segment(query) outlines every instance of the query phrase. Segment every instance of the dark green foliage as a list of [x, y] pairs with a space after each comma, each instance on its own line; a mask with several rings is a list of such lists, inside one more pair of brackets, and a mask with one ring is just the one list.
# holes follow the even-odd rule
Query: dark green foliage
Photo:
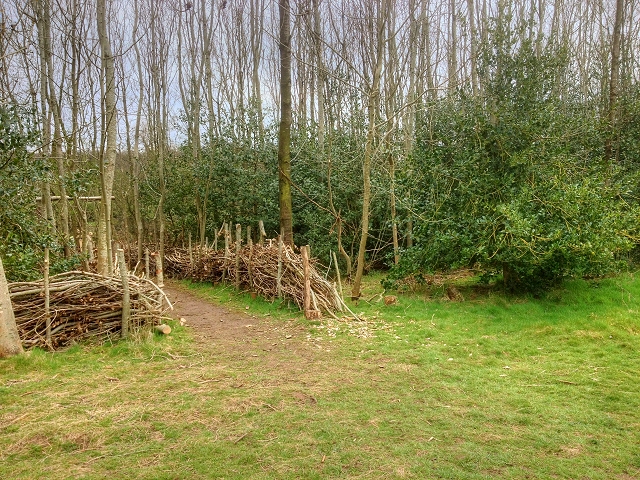
[[0, 253], [9, 281], [33, 276], [31, 270], [37, 262], [36, 245], [41, 238], [38, 232], [38, 221], [33, 215], [38, 181], [45, 172], [45, 166], [30, 154], [29, 149], [37, 140], [34, 117], [32, 112], [16, 106], [4, 105], [0, 107]]
[[636, 170], [640, 168], [640, 85], [636, 85], [634, 88], [630, 88], [621, 99], [619, 105], [619, 117], [616, 128], [618, 136], [617, 140], [618, 156], [618, 160], [626, 167], [630, 169]]
[[[263, 138], [241, 139], [227, 127], [223, 136], [206, 142], [197, 156], [188, 143], [165, 159], [167, 188], [165, 207], [169, 245], [186, 243], [190, 232], [195, 242], [198, 234], [198, 215], [197, 202], [207, 197], [207, 216], [206, 235], [211, 241], [223, 222], [240, 223], [244, 227], [251, 225], [256, 240], [258, 221], [263, 220], [268, 238], [275, 238], [279, 232], [276, 125], [265, 129]], [[340, 132], [334, 131], [327, 134], [323, 153], [318, 147], [313, 128], [300, 127], [292, 132], [293, 226], [295, 245], [311, 244], [313, 255], [328, 263], [331, 250], [337, 251], [337, 233], [335, 212], [342, 219], [344, 248], [352, 254], [359, 230], [361, 210], [362, 181], [361, 160], [364, 140], [354, 128]], [[372, 232], [371, 248], [389, 245], [382, 240], [390, 235], [388, 216], [388, 181], [386, 171], [378, 165], [373, 174], [375, 200], [371, 216]], [[143, 216], [147, 219], [153, 219], [158, 199], [156, 161], [146, 156], [143, 160], [145, 177], [141, 185]]]
[[49, 173], [47, 163], [32, 152], [39, 140], [33, 111], [18, 106], [6, 105], [0, 107], [0, 254], [9, 281], [29, 280], [42, 277], [43, 248], [48, 245], [51, 249], [51, 273], [54, 274], [74, 268], [79, 262], [77, 255], [69, 259], [64, 258], [62, 245], [52, 236], [43, 218], [36, 213], [37, 209], [36, 198], [40, 193], [41, 183]]
[[199, 154], [198, 162], [190, 148], [182, 147], [167, 165], [167, 191], [166, 210], [170, 234], [169, 243], [178, 243], [186, 238], [190, 231], [195, 240], [198, 231], [197, 200], [203, 201], [208, 192], [207, 236], [212, 239], [214, 231], [218, 230], [223, 222], [239, 223], [245, 226], [252, 225], [255, 233], [258, 221], [263, 220], [269, 236], [274, 236], [278, 233], [277, 184], [277, 165], [273, 159], [277, 158], [277, 153], [271, 144], [265, 143], [262, 148], [242, 142], [223, 138], [217, 139], [205, 146]]
[[632, 248], [636, 230], [637, 207], [628, 200], [637, 176], [623, 166], [610, 165], [603, 160], [604, 137], [597, 117], [585, 107], [555, 93], [555, 85], [562, 76], [561, 52], [550, 52], [537, 56], [532, 45], [522, 43], [514, 52], [500, 45], [485, 53], [485, 73], [489, 81], [481, 98], [471, 98], [462, 92], [433, 104], [418, 133], [417, 146], [410, 168], [404, 172], [403, 187], [412, 197], [414, 210], [421, 215], [416, 227], [417, 246], [405, 255], [396, 275], [474, 265], [486, 270], [503, 270], [508, 289], [537, 290], [570, 275], [599, 275], [616, 269], [618, 255]]

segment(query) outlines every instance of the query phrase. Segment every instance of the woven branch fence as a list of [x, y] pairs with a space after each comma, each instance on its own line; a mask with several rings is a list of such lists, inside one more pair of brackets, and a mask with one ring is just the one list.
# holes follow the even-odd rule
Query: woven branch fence
[[[192, 249], [179, 248], [168, 250], [165, 254], [163, 270], [166, 275], [176, 278], [217, 283], [226, 281], [240, 289], [248, 290], [268, 299], [282, 298], [290, 300], [302, 310], [304, 309], [305, 281], [303, 257], [288, 245], [278, 245], [277, 241], [268, 241], [265, 245], [253, 244], [237, 249], [233, 243], [225, 250], [215, 250], [211, 248], [197, 246]], [[337, 312], [342, 312], [346, 307], [334, 284], [325, 279], [315, 267], [318, 261], [311, 259], [308, 272], [310, 287], [310, 301], [312, 309], [333, 315]], [[155, 269], [154, 256], [151, 256], [151, 268]], [[132, 258], [134, 262], [138, 259]]]
[[[124, 285], [120, 277], [106, 277], [88, 272], [72, 271], [53, 276], [48, 279], [49, 302], [48, 315], [45, 305], [45, 281], [9, 283], [9, 292], [20, 337], [24, 348], [40, 347], [58, 350], [80, 341], [91, 341], [102, 342], [109, 339], [116, 339], [122, 337]], [[130, 301], [130, 313], [127, 326], [129, 332], [134, 332], [145, 326], [156, 325], [165, 311], [163, 305], [170, 305], [163, 292], [150, 280], [128, 274], [128, 285]], [[47, 342], [47, 330], [51, 341]]]
[[[129, 272], [125, 275], [106, 277], [89, 272], [71, 271], [33, 282], [9, 283], [9, 290], [19, 334], [24, 348], [40, 347], [58, 350], [80, 341], [100, 342], [125, 336], [144, 327], [158, 324], [166, 311], [164, 305], [171, 305], [161, 288], [145, 276], [139, 277]], [[291, 247], [272, 240], [263, 245], [251, 244], [240, 248], [238, 244], [228, 244], [224, 251], [198, 246], [193, 249], [175, 249], [165, 252], [164, 273], [172, 277], [199, 281], [224, 282], [235, 284], [236, 288], [248, 290], [268, 299], [282, 298], [290, 300], [307, 313], [324, 312], [332, 316], [347, 309], [334, 284], [326, 280], [315, 267], [317, 261], [309, 259], [305, 270], [305, 259]], [[130, 312], [126, 325], [122, 319], [126, 296], [130, 298], [126, 309]], [[150, 267], [156, 272], [155, 255], [149, 258]], [[143, 262], [130, 257], [130, 262]]]

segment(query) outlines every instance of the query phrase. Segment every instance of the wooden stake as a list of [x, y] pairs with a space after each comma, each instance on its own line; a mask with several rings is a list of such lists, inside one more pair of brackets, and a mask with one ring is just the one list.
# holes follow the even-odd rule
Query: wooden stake
[[240, 290], [240, 254], [242, 235], [242, 229], [241, 224], [236, 224], [236, 240], [235, 273], [235, 286], [236, 290]]
[[264, 228], [264, 224], [263, 220], [260, 220], [259, 223], [259, 245], [261, 245], [262, 246], [266, 237], [266, 233]]
[[224, 263], [224, 267], [222, 275], [222, 281], [225, 282], [227, 275], [227, 269], [229, 268], [230, 250], [230, 229], [229, 225], [226, 221], [223, 225], [224, 231], [224, 239], [225, 245], [224, 256], [225, 260]]
[[321, 317], [321, 312], [316, 308], [312, 308], [312, 300], [310, 266], [309, 257], [310, 259], [310, 246], [301, 246], [301, 251], [303, 264], [304, 286], [304, 293], [303, 302], [305, 318], [309, 320], [313, 319], [317, 319]]
[[193, 260], [192, 241], [192, 236], [191, 232], [189, 232], [188, 239], [188, 249], [190, 262], [190, 266], [193, 267]]
[[336, 253], [332, 251], [333, 261], [334, 261], [337, 279], [338, 286], [341, 299], [344, 299], [342, 286], [341, 277], [340, 271], [337, 259]]
[[283, 230], [281, 230], [281, 234], [278, 237], [278, 259], [277, 282], [277, 294], [279, 299], [283, 299], [282, 290], [282, 282], [283, 250]]
[[251, 242], [249, 245], [249, 250], [248, 271], [248, 276], [250, 289], [253, 293], [253, 274], [252, 270], [253, 252], [253, 245]]
[[150, 269], [149, 254], [149, 250], [147, 247], [145, 250], [145, 270], [146, 278], [149, 279], [150, 277]]
[[93, 262], [95, 258], [94, 253], [94, 246], [91, 235], [88, 235], [87, 240], [87, 248], [88, 262]]
[[300, 250], [301, 250], [303, 266], [304, 282], [304, 292], [303, 303], [305, 315], [306, 316], [308, 311], [311, 310], [310, 282], [309, 257], [308, 246], [302, 246]]
[[45, 247], [44, 256], [44, 276], [43, 280], [45, 309], [46, 335], [46, 343], [49, 348], [52, 348], [51, 331], [50, 303], [50, 299], [49, 278], [50, 263], [49, 254], [50, 254], [49, 247]]
[[229, 258], [230, 254], [230, 228], [228, 223], [225, 223], [224, 226], [225, 249], [225, 258]]
[[125, 262], [124, 251], [123, 249], [117, 249], [117, 256], [123, 290], [122, 309], [122, 313], [121, 336], [123, 339], [128, 337], [130, 314], [130, 297], [128, 273]]
[[251, 247], [253, 245], [252, 234], [251, 236], [252, 231], [250, 230], [252, 230], [250, 225], [248, 225], [247, 228], [247, 245]]
[[155, 257], [156, 272], [156, 285], [161, 288], [164, 287], [163, 278], [163, 269], [162, 260], [158, 252], [155, 252], [151, 255]]

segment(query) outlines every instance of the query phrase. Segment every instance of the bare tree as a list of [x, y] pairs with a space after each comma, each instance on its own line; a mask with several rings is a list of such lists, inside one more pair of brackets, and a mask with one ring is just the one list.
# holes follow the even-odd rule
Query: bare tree
[[279, 33], [280, 67], [280, 123], [278, 141], [279, 194], [280, 218], [280, 226], [284, 242], [293, 246], [292, 207], [291, 180], [291, 151], [290, 153], [292, 114], [291, 87], [291, 56], [290, 5], [289, 0], [280, 0], [279, 7], [280, 28]]
[[[611, 48], [611, 62], [609, 90], [608, 122], [611, 129], [615, 130], [617, 106], [619, 94], [620, 58], [621, 47], [622, 29], [624, 22], [623, 18], [625, 6], [624, 0], [616, 0], [615, 18]], [[608, 136], [605, 147], [605, 157], [608, 162], [614, 157], [613, 146], [613, 138], [614, 132]]]
[[372, 73], [371, 82], [367, 87], [368, 98], [367, 105], [367, 114], [368, 128], [362, 167], [363, 175], [363, 188], [361, 226], [361, 230], [357, 261], [356, 273], [351, 294], [352, 298], [357, 299], [361, 296], [361, 284], [364, 271], [366, 250], [369, 232], [369, 217], [371, 197], [371, 170], [375, 146], [376, 134], [376, 123], [378, 116], [377, 108], [380, 95], [380, 88], [386, 36], [385, 31], [392, 0], [378, 0], [375, 4], [375, 30], [371, 33], [373, 41], [371, 45], [372, 51], [368, 52], [371, 59]]
[[105, 0], [96, 0], [96, 17], [98, 34], [100, 45], [104, 87], [104, 97], [102, 103], [102, 116], [103, 120], [102, 139], [99, 160], [102, 196], [98, 232], [98, 271], [103, 274], [110, 274], [113, 270], [113, 261], [111, 251], [111, 201], [115, 171], [117, 132], [116, 85], [114, 57], [112, 53], [107, 27], [107, 12]]

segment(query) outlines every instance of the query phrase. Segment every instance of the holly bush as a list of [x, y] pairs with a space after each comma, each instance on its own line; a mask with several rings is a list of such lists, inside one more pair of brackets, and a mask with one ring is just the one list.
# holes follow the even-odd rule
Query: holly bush
[[596, 115], [581, 103], [555, 94], [554, 86], [563, 72], [558, 51], [539, 56], [526, 42], [514, 52], [505, 53], [496, 48], [485, 57], [490, 64], [500, 66], [488, 71], [490, 80], [481, 96], [472, 97], [462, 91], [431, 104], [418, 133], [416, 150], [401, 181], [404, 191], [411, 193], [414, 215], [418, 216], [415, 230], [416, 242], [394, 273], [396, 277], [418, 272], [469, 266], [476, 266], [486, 271], [502, 270], [508, 289], [537, 290], [571, 275], [600, 275], [619, 268], [621, 255], [633, 247], [637, 232], [638, 207], [631, 196], [638, 179], [634, 170], [604, 158], [605, 131]]

